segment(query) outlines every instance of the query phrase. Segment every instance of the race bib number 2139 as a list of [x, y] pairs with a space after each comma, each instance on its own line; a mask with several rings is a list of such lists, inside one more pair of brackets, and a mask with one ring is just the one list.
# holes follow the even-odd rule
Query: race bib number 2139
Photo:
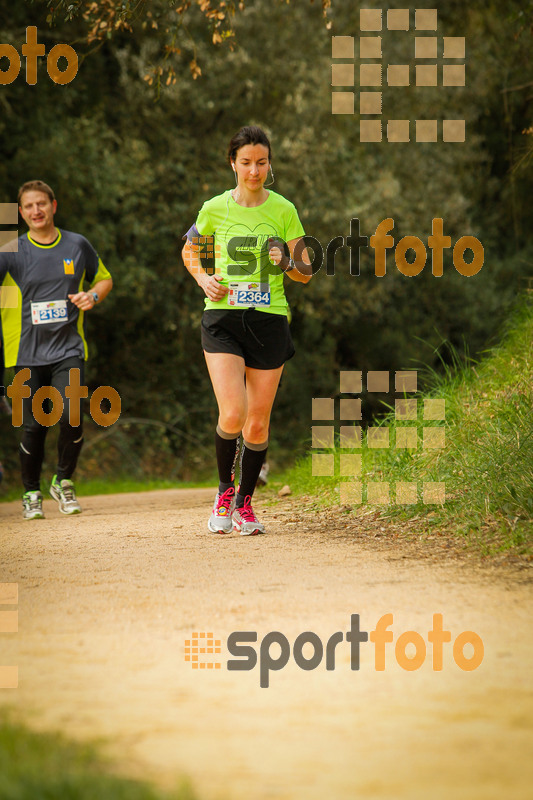
[[68, 318], [67, 309], [67, 304], [66, 300], [56, 300], [58, 301], [38, 302], [31, 302], [32, 321], [33, 325], [46, 324], [57, 322], [66, 322]]

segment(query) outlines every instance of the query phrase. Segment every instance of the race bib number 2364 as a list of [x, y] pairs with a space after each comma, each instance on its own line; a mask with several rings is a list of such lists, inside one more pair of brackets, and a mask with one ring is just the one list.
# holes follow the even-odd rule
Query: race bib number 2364
[[228, 304], [233, 307], [241, 308], [252, 307], [263, 307], [270, 306], [270, 287], [268, 283], [245, 282], [228, 283], [229, 292], [228, 297]]

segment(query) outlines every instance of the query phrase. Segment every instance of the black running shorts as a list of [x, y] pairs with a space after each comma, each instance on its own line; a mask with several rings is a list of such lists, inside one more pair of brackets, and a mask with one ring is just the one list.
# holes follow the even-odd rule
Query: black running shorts
[[278, 368], [293, 356], [295, 352], [288, 321], [286, 316], [259, 311], [253, 308], [247, 309], [215, 310], [204, 310], [201, 327], [201, 340], [204, 351], [211, 353], [229, 353], [243, 357], [247, 367], [266, 370]]

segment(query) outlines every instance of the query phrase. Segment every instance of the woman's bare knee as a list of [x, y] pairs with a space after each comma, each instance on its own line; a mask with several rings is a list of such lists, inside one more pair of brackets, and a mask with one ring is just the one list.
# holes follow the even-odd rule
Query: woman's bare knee
[[236, 433], [240, 433], [245, 423], [245, 419], [246, 419], [244, 410], [242, 411], [236, 411], [231, 409], [226, 411], [220, 410], [219, 415], [219, 426], [225, 432], [229, 434]]
[[251, 443], [260, 444], [268, 440], [269, 424], [269, 420], [247, 419], [244, 428], [244, 438]]

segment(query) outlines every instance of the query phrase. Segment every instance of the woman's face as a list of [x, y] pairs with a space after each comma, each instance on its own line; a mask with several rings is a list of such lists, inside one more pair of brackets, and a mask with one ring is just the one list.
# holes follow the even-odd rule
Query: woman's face
[[250, 144], [238, 149], [234, 163], [239, 185], [245, 187], [250, 191], [256, 191], [261, 190], [266, 179], [270, 163], [268, 156], [268, 149], [265, 145], [259, 144], [254, 145]]

